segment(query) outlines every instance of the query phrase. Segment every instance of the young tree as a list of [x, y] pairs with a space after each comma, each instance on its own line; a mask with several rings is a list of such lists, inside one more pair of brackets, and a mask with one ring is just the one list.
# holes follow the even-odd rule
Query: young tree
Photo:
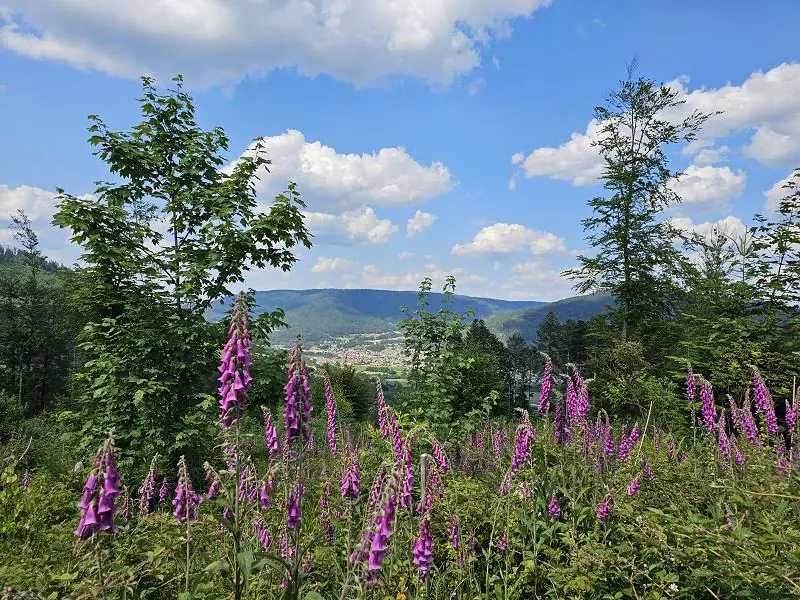
[[611, 294], [617, 301], [616, 311], [620, 320], [620, 335], [623, 340], [645, 320], [662, 318], [671, 311], [671, 287], [682, 257], [673, 244], [679, 233], [667, 221], [658, 219], [659, 213], [669, 205], [681, 200], [668, 184], [679, 175], [669, 170], [664, 148], [677, 142], [694, 140], [703, 123], [712, 115], [696, 112], [676, 123], [666, 119], [666, 111], [675, 111], [683, 102], [678, 99], [678, 91], [643, 78], [634, 78], [635, 65], [630, 65], [627, 79], [608, 97], [607, 106], [595, 107], [595, 118], [601, 123], [599, 139], [594, 142], [604, 162], [603, 186], [609, 195], [589, 200], [594, 214], [583, 221], [588, 241], [597, 252], [592, 256], [579, 255], [580, 268], [567, 271], [566, 275], [575, 280], [580, 293], [598, 290]]
[[205, 132], [197, 125], [193, 100], [182, 90], [182, 79], [175, 77], [177, 89], [159, 94], [151, 78], [143, 78], [142, 121], [127, 132], [113, 132], [97, 115], [90, 116], [90, 143], [118, 181], [97, 183], [95, 196], [73, 196], [59, 189], [60, 203], [53, 223], [72, 232], [72, 241], [84, 247], [83, 302], [92, 320], [81, 333], [81, 348], [88, 360], [81, 373], [86, 404], [82, 417], [86, 444], [92, 444], [114, 426], [118, 445], [129, 448], [127, 455], [140, 461], [156, 452], [164, 456], [191, 455], [200, 450], [208, 420], [201, 412], [208, 402], [220, 332], [207, 326], [204, 314], [213, 301], [230, 296], [229, 286], [242, 282], [249, 267], [290, 269], [296, 260], [291, 250], [298, 245], [311, 246], [301, 211], [303, 205], [293, 183], [264, 210], [256, 201], [255, 182], [258, 170], [270, 165], [259, 142], [254, 143], [245, 156], [226, 168], [222, 153], [228, 149], [228, 138], [220, 127]]
[[786, 193], [778, 203], [775, 220], [769, 221], [765, 215], [756, 215], [758, 225], [751, 230], [754, 237], [754, 251], [759, 257], [757, 269], [756, 284], [762, 293], [763, 298], [770, 303], [783, 306], [796, 305], [800, 292], [800, 169], [798, 167], [785, 185]]

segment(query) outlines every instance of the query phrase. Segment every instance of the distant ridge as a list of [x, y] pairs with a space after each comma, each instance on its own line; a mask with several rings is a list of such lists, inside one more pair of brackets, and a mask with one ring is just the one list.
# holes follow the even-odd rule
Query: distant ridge
[[[323, 289], [256, 291], [254, 313], [259, 314], [279, 307], [284, 310], [290, 328], [275, 332], [272, 337], [275, 343], [286, 343], [299, 333], [307, 344], [313, 344], [329, 338], [368, 333], [380, 334], [396, 331], [398, 322], [404, 317], [399, 308], [404, 305], [413, 311], [418, 301], [418, 292], [372, 289], [346, 289], [329, 288]], [[538, 319], [533, 315], [542, 310], [541, 319], [547, 314], [546, 307], [552, 307], [560, 318], [587, 318], [596, 312], [602, 311], [604, 305], [592, 300], [581, 302], [582, 298], [595, 298], [590, 296], [566, 299], [554, 303], [505, 300], [459, 295], [455, 295], [451, 306], [454, 311], [462, 314], [471, 308], [475, 318], [485, 319], [494, 330], [506, 337], [515, 325], [505, 326], [505, 320], [509, 319], [527, 331], [527, 324]], [[227, 303], [219, 302], [208, 311], [209, 320], [217, 320], [223, 316]], [[430, 303], [429, 310], [438, 310], [444, 297], [442, 293], [432, 293], [429, 297]]]
[[562, 323], [568, 320], [586, 320], [605, 311], [607, 306], [613, 304], [613, 298], [607, 295], [599, 294], [592, 294], [567, 298], [533, 307], [513, 311], [497, 313], [487, 321], [487, 326], [502, 338], [506, 339], [515, 333], [519, 334], [529, 343], [537, 340], [537, 329], [548, 313], [552, 311]]

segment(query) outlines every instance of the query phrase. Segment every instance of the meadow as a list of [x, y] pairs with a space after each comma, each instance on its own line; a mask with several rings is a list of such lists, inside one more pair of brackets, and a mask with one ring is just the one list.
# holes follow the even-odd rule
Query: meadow
[[485, 420], [483, 427], [451, 443], [439, 442], [425, 426], [386, 404], [377, 380], [374, 422], [361, 427], [337, 417], [342, 407], [326, 378], [324, 398], [312, 397], [311, 377], [298, 343], [291, 352], [281, 416], [264, 409], [262, 423], [246, 423], [244, 410], [252, 380], [247, 310], [240, 302], [230, 321], [230, 339], [221, 352], [217, 451], [202, 464], [206, 480], [194, 479], [183, 457], [172, 471], [159, 473], [155, 456], [143, 481], [125, 481], [116, 470], [120, 457], [111, 435], [92, 459], [59, 479], [19, 472], [20, 456], [5, 458], [0, 493], [0, 575], [7, 598], [396, 598], [788, 598], [800, 596], [800, 513], [798, 509], [797, 405], [787, 402], [784, 421], [778, 424], [774, 401], [757, 371], [753, 371], [753, 406], [717, 403], [710, 383], [688, 368], [685, 410], [692, 415], [692, 436], [678, 437], [651, 422], [610, 423], [604, 410], [593, 411], [589, 383], [574, 368], [564, 381], [552, 375], [549, 363], [535, 416], [519, 408], [517, 420]]

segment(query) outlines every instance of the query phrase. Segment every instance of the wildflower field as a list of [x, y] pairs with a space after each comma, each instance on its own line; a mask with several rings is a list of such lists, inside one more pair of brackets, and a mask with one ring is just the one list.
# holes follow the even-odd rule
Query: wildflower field
[[694, 416], [691, 435], [678, 437], [648, 420], [618, 425], [592, 408], [589, 383], [573, 368], [564, 382], [553, 374], [549, 359], [535, 417], [520, 408], [518, 420], [490, 420], [460, 440], [440, 441], [424, 426], [388, 405], [376, 380], [374, 422], [361, 427], [337, 417], [338, 400], [325, 378], [324, 398], [312, 397], [311, 377], [298, 342], [290, 355], [281, 416], [263, 409], [263, 422], [246, 422], [244, 414], [253, 380], [247, 307], [239, 300], [231, 316], [228, 342], [221, 351], [218, 416], [219, 446], [202, 464], [203, 481], [183, 457], [171, 470], [159, 473], [155, 456], [143, 481], [126, 481], [117, 468], [121, 457], [111, 435], [87, 466], [58, 479], [18, 472], [19, 457], [5, 459], [0, 492], [0, 576], [7, 598], [423, 598], [800, 598], [800, 512], [798, 508], [797, 405], [786, 400], [783, 422], [776, 418], [775, 403], [757, 370], [753, 372], [753, 405], [718, 402], [708, 381], [688, 370], [685, 409]]

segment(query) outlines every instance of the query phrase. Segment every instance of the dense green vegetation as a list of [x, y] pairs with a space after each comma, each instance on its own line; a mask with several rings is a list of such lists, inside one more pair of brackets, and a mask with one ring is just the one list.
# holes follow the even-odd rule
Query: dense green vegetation
[[[115, 177], [87, 198], [62, 192], [55, 220], [83, 249], [82, 266], [70, 271], [48, 262], [24, 213], [14, 219], [16, 250], [3, 250], [0, 267], [0, 579], [9, 597], [72, 598], [505, 598], [788, 598], [800, 596], [800, 481], [797, 414], [800, 170], [775, 214], [763, 216], [741, 237], [719, 230], [704, 238], [676, 231], [663, 212], [678, 200], [666, 185], [678, 175], [669, 169], [666, 148], [694, 138], [710, 115], [693, 114], [676, 125], [662, 115], [677, 104], [672, 90], [631, 74], [596, 113], [603, 124], [604, 195], [590, 200], [594, 215], [583, 223], [592, 250], [570, 274], [589, 296], [519, 312], [501, 340], [485, 320], [510, 305], [456, 296], [456, 280], [448, 276], [439, 295], [428, 278], [395, 309], [407, 364], [402, 373], [305, 362], [299, 341], [289, 353], [270, 347], [294, 299], [306, 314], [332, 318], [324, 298], [351, 292], [284, 292], [287, 306], [260, 305], [256, 292], [230, 293], [249, 267], [291, 269], [298, 246], [310, 246], [299, 192], [291, 182], [264, 212], [256, 210], [254, 174], [269, 161], [259, 150], [222, 172], [227, 139], [220, 128], [205, 132], [196, 124], [193, 102], [181, 87], [164, 93], [144, 79], [141, 122], [127, 132], [112, 131], [99, 117], [91, 116], [90, 143]], [[354, 292], [350, 315], [388, 323], [395, 295], [389, 293], [370, 313]]]

